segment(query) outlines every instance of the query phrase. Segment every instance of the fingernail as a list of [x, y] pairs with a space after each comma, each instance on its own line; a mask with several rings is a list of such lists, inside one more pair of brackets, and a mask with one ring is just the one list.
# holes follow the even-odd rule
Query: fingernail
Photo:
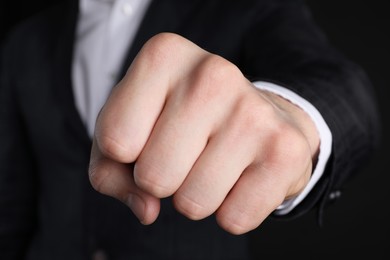
[[145, 203], [140, 196], [139, 196], [135, 194], [129, 194], [127, 200], [127, 204], [139, 220], [142, 224], [143, 223], [145, 214], [145, 207], [146, 207]]

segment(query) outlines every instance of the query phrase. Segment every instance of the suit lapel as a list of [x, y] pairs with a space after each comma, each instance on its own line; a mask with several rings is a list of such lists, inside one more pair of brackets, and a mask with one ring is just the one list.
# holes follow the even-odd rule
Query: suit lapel
[[[53, 80], [55, 87], [55, 98], [59, 102], [71, 131], [83, 142], [89, 145], [91, 141], [75, 105], [74, 95], [72, 87], [71, 74], [73, 52], [76, 26], [78, 11], [78, 1], [74, 0], [69, 0], [67, 6], [67, 15], [60, 26], [58, 40], [55, 53], [54, 68], [54, 76]], [[127, 52], [127, 58], [123, 64], [117, 82], [124, 76], [128, 68], [143, 45], [149, 38], [160, 32], [169, 32], [174, 30], [177, 25], [177, 5], [174, 0], [156, 0], [151, 2], [134, 40]]]
[[71, 71], [73, 51], [75, 35], [76, 24], [78, 12], [78, 1], [74, 0], [67, 1], [66, 8], [67, 12], [59, 28], [58, 41], [56, 45], [54, 61], [54, 76], [53, 80], [55, 88], [55, 97], [58, 101], [63, 112], [66, 118], [66, 125], [69, 129], [72, 132], [84, 143], [90, 145], [90, 139], [75, 105], [71, 77]]

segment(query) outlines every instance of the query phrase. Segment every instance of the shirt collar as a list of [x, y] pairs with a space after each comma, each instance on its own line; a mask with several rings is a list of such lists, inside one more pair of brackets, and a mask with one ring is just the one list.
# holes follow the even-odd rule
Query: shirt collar
[[108, 4], [112, 5], [116, 0], [79, 0], [79, 8], [81, 12], [88, 11], [91, 5], [92, 4]]

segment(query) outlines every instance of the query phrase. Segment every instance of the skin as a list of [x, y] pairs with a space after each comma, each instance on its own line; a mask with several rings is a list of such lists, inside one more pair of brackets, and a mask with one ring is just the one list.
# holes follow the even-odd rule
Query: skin
[[143, 47], [121, 81], [113, 90], [97, 118], [89, 169], [90, 182], [97, 191], [117, 199], [128, 205], [141, 222], [146, 225], [152, 224], [159, 215], [161, 198], [172, 196], [174, 205], [178, 212], [193, 220], [200, 220], [214, 214], [220, 227], [233, 234], [243, 234], [257, 227], [286, 199], [299, 194], [309, 181], [319, 148], [319, 137], [314, 124], [305, 112], [295, 105], [275, 94], [257, 89], [247, 80], [236, 66], [223, 58], [206, 51], [178, 35], [169, 33], [161, 33], [151, 38]]

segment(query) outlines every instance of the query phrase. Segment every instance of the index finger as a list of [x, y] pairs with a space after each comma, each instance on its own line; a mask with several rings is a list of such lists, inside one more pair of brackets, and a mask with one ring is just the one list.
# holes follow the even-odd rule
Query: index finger
[[179, 36], [171, 34], [161, 34], [154, 37], [146, 43], [130, 67], [126, 75], [119, 84], [115, 87], [99, 115], [96, 124], [95, 135], [96, 141], [100, 151], [106, 156], [119, 162], [126, 163], [135, 161], [145, 145], [151, 133], [156, 122], [164, 107], [170, 89], [174, 86], [178, 85], [179, 78], [185, 78], [191, 68], [199, 59], [196, 58], [202, 53], [207, 53], [194, 44]]
[[160, 200], [145, 192], [138, 188], [134, 181], [133, 174], [133, 165], [120, 163], [103, 156], [97, 147], [95, 140], [92, 146], [90, 163], [89, 166], [89, 179], [94, 189], [101, 193], [117, 199], [126, 204], [143, 224], [150, 224], [156, 220], [160, 210]]

